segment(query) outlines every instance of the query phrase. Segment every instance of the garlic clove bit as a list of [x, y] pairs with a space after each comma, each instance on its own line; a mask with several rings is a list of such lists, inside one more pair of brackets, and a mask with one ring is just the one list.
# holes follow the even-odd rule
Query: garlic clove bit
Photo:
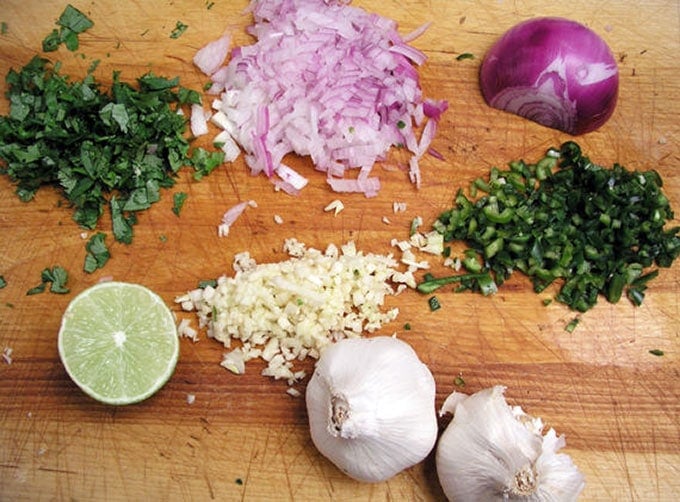
[[312, 440], [319, 451], [345, 473], [355, 479], [367, 482], [378, 482], [386, 480], [423, 460], [432, 450], [436, 441], [438, 427], [435, 406], [435, 383], [432, 375], [409, 344], [393, 337], [379, 337], [344, 339], [326, 347], [321, 354], [306, 390], [306, 401]]
[[505, 386], [496, 386], [478, 392], [468, 397], [456, 392], [445, 401], [442, 412], [453, 412], [453, 419], [440, 437], [436, 453], [436, 464], [439, 480], [448, 499], [456, 502], [477, 501], [521, 501], [532, 502], [555, 501], [564, 502], [575, 501], [585, 486], [584, 477], [566, 454], [556, 452], [567, 444], [562, 436], [558, 437], [553, 429], [542, 435], [543, 424], [540, 419], [529, 416], [519, 407], [509, 407], [504, 397]]

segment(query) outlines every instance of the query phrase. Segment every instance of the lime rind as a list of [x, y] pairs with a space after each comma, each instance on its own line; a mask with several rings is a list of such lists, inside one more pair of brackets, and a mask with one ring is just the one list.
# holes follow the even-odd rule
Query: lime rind
[[179, 355], [179, 343], [174, 316], [160, 296], [143, 286], [136, 284], [110, 281], [98, 284], [87, 289], [74, 298], [64, 313], [58, 339], [58, 346], [60, 357], [69, 376], [86, 394], [101, 402], [114, 405], [121, 405], [137, 403], [153, 395], [167, 382], [174, 371]]

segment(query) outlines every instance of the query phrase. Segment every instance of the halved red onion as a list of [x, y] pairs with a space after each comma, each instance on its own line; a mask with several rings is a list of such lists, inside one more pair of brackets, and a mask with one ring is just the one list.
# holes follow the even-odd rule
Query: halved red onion
[[553, 17], [541, 17], [523, 22], [510, 29], [495, 43], [485, 57], [480, 69], [480, 81], [482, 93], [487, 103], [492, 107], [510, 112], [549, 127], [577, 136], [600, 128], [611, 116], [617, 104], [619, 73], [613, 54], [604, 40], [590, 29], [575, 21]]

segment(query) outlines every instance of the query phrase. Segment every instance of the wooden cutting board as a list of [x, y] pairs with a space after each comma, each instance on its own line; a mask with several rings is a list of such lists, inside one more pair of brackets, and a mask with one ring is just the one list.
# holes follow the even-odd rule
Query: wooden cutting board
[[[420, 70], [424, 95], [450, 101], [433, 145], [446, 159], [424, 158], [422, 189], [413, 188], [404, 172], [375, 167], [384, 187], [376, 198], [333, 194], [305, 159], [291, 161], [308, 175], [311, 183], [298, 198], [275, 192], [266, 178], [249, 176], [242, 159], [197, 182], [182, 171], [178, 185], [139, 218], [133, 245], [111, 245], [112, 261], [94, 275], [82, 273], [85, 241], [58, 193], [44, 188], [32, 203], [19, 202], [7, 177], [0, 177], [0, 273], [8, 283], [0, 292], [0, 350], [11, 349], [12, 364], [0, 363], [0, 499], [15, 500], [443, 500], [432, 457], [383, 484], [361, 484], [346, 477], [316, 451], [309, 438], [304, 400], [286, 395], [286, 385], [260, 376], [261, 364], [249, 362], [245, 376], [235, 376], [219, 366], [223, 347], [203, 335], [198, 343], [182, 340], [180, 361], [172, 380], [154, 397], [136, 406], [113, 408], [94, 403], [71, 383], [57, 357], [56, 336], [63, 311], [73, 295], [105, 277], [141, 283], [157, 291], [184, 318], [172, 300], [202, 280], [230, 272], [233, 255], [247, 249], [258, 262], [283, 260], [282, 241], [291, 236], [317, 248], [353, 240], [361, 250], [388, 254], [391, 238], [406, 238], [410, 221], [420, 215], [427, 224], [451, 203], [455, 191], [491, 168], [521, 157], [531, 161], [571, 137], [486, 107], [478, 89], [477, 74], [482, 55], [502, 32], [524, 19], [541, 15], [567, 16], [584, 23], [603, 36], [621, 63], [620, 103], [608, 125], [577, 140], [596, 163], [659, 170], [672, 205], [680, 210], [678, 123], [680, 115], [680, 19], [677, 1], [573, 1], [557, 5], [540, 1], [362, 0], [354, 4], [397, 20], [404, 34], [431, 20], [430, 29], [413, 43], [430, 58]], [[598, 304], [570, 335], [563, 327], [576, 315], [557, 302], [545, 308], [525, 278], [514, 276], [493, 298], [467, 294], [439, 293], [442, 309], [430, 313], [425, 297], [411, 290], [388, 301], [400, 309], [399, 319], [380, 332], [397, 335], [412, 344], [437, 379], [437, 407], [453, 389], [456, 376], [462, 376], [468, 393], [499, 383], [507, 386], [507, 398], [567, 437], [567, 450], [588, 480], [582, 500], [675, 500], [680, 494], [680, 387], [678, 377], [680, 342], [680, 268], [677, 264], [653, 282], [643, 306]], [[236, 45], [248, 44], [246, 0], [74, 1], [95, 22], [75, 55], [63, 49], [50, 55], [71, 75], [82, 76], [93, 60], [101, 59], [96, 75], [106, 83], [115, 69], [129, 81], [151, 69], [161, 76], [179, 76], [183, 85], [200, 90], [205, 80], [190, 62], [195, 50], [228, 30]], [[0, 36], [0, 73], [23, 66], [38, 50], [67, 3], [3, 0], [0, 17], [6, 28]], [[26, 295], [26, 290], [40, 282], [40, 270], [58, 264], [69, 270], [70, 295]], [[255, 201], [224, 239], [215, 230], [225, 209], [249, 198]], [[190, 194], [179, 218], [171, 212], [173, 190]], [[336, 216], [322, 209], [338, 197], [347, 208]], [[189, 27], [178, 39], [169, 37], [178, 20]], [[394, 201], [406, 202], [406, 212], [393, 214]], [[464, 51], [475, 55], [475, 59], [455, 60]], [[110, 222], [104, 218], [99, 229], [108, 232]], [[649, 349], [662, 349], [666, 355], [652, 356]], [[282, 215], [283, 224], [274, 223], [274, 214]]]

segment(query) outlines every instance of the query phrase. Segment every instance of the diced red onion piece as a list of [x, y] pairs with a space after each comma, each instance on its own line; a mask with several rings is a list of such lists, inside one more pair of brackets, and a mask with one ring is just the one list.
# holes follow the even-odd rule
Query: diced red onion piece
[[425, 33], [430, 26], [431, 26], [432, 22], [427, 22], [420, 26], [410, 33], [402, 37], [404, 42], [411, 42]]
[[226, 211], [223, 216], [221, 223], [218, 228], [218, 235], [221, 237], [226, 237], [228, 234], [231, 226], [241, 215], [249, 205], [253, 205], [255, 201], [244, 201], [233, 206]]
[[192, 104], [191, 107], [190, 126], [193, 137], [198, 137], [204, 135], [208, 133], [208, 120], [206, 112], [200, 104]]
[[193, 63], [204, 73], [209, 76], [214, 74], [222, 65], [227, 57], [231, 42], [231, 38], [226, 32], [223, 36], [216, 40], [210, 42], [197, 51], [193, 58]]

